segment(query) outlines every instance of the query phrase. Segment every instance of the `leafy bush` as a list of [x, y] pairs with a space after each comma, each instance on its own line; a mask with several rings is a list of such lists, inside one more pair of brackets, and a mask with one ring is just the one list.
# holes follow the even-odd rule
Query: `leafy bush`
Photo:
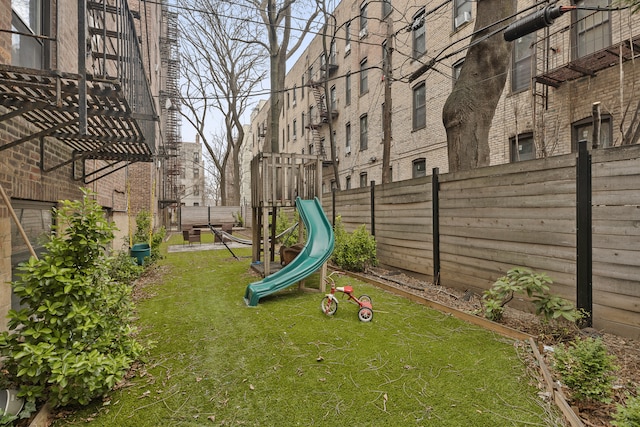
[[144, 267], [137, 264], [135, 258], [131, 257], [129, 253], [124, 251], [119, 251], [113, 256], [109, 265], [109, 276], [115, 281], [119, 283], [130, 285], [142, 274]]
[[554, 368], [561, 376], [562, 382], [571, 390], [573, 398], [578, 401], [587, 400], [592, 400], [609, 403], [614, 379], [613, 373], [617, 368], [614, 364], [615, 357], [608, 354], [605, 346], [600, 338], [594, 339], [590, 337], [586, 339], [578, 339], [570, 343], [568, 347], [559, 346], [555, 349], [554, 356], [555, 361]]
[[55, 406], [79, 403], [84, 404], [113, 387], [123, 376], [142, 348], [132, 336], [133, 330], [129, 325], [133, 312], [129, 286], [111, 279], [109, 273], [113, 260], [107, 256], [106, 248], [112, 242], [114, 225], [106, 220], [102, 210], [88, 190], [83, 190], [83, 198], [79, 201], [63, 201], [57, 212], [57, 223], [53, 234], [45, 245], [46, 252], [41, 259], [32, 258], [19, 267], [20, 279], [12, 283], [15, 294], [20, 297], [22, 309], [9, 311], [9, 332], [0, 333], [0, 354], [4, 358], [4, 367], [12, 383], [19, 387], [21, 396], [32, 402], [41, 399], [47, 399]]
[[[293, 215], [293, 221], [290, 217], [284, 210], [280, 209], [277, 216], [276, 221], [276, 234], [278, 235], [282, 233], [286, 230], [293, 226], [297, 222], [299, 222], [299, 215], [296, 210]], [[286, 246], [291, 246], [298, 243], [299, 230], [299, 226], [282, 236], [278, 241], [281, 245]]]
[[161, 258], [160, 246], [166, 235], [166, 230], [163, 226], [157, 231], [152, 231], [152, 221], [151, 212], [144, 210], [140, 210], [136, 216], [136, 230], [133, 236], [133, 243], [148, 243], [151, 249], [149, 262], [153, 263], [154, 262]]
[[237, 212], [233, 214], [233, 215], [237, 225], [240, 227], [243, 227], [244, 225], [244, 220], [242, 215], [240, 211]]
[[337, 217], [334, 229], [335, 241], [334, 250], [332, 256], [332, 261], [341, 268], [350, 271], [361, 272], [365, 271], [371, 266], [377, 265], [375, 238], [369, 233], [364, 224], [362, 225], [351, 234], [346, 232], [342, 223], [341, 217]]
[[635, 427], [640, 426], [640, 389], [636, 391], [637, 396], [633, 397], [627, 394], [626, 405], [616, 404], [617, 411], [613, 415], [613, 420], [612, 425], [619, 427]]
[[536, 273], [525, 268], [518, 267], [508, 270], [507, 275], [498, 279], [491, 288], [485, 291], [482, 298], [486, 318], [495, 321], [501, 321], [504, 312], [504, 308], [513, 298], [515, 294], [522, 293], [533, 299], [537, 315], [541, 315], [546, 322], [561, 318], [574, 322], [583, 317], [581, 312], [575, 309], [570, 302], [558, 296], [549, 293], [550, 285], [554, 282], [544, 273]]

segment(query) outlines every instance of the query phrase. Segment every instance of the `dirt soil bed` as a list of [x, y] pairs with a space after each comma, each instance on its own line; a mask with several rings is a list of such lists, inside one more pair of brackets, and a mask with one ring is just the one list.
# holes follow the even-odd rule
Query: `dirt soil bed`
[[[571, 402], [569, 389], [562, 389], [574, 410], [580, 417], [586, 426], [611, 426], [611, 414], [615, 412], [617, 403], [622, 403], [627, 392], [635, 394], [640, 384], [640, 342], [610, 334], [590, 328], [581, 330], [568, 325], [561, 328], [551, 328], [542, 324], [539, 317], [533, 314], [514, 309], [508, 306], [500, 323], [533, 336], [538, 343], [546, 349], [543, 354], [549, 367], [553, 365], [552, 353], [549, 349], [570, 341], [579, 336], [601, 337], [609, 353], [615, 356], [619, 369], [615, 374], [617, 378], [614, 385], [614, 398], [611, 404], [598, 403], [582, 404]], [[435, 285], [400, 272], [377, 268], [373, 268], [364, 275], [393, 287], [397, 287], [435, 302], [469, 313], [480, 313], [482, 308], [481, 296], [468, 291], [462, 291]]]

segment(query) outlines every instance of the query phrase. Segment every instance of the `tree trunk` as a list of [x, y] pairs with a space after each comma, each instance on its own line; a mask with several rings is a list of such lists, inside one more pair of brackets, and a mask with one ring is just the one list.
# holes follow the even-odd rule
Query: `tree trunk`
[[[490, 152], [488, 140], [489, 132], [496, 107], [505, 85], [510, 62], [511, 44], [504, 41], [501, 31], [483, 41], [479, 41], [496, 28], [490, 28], [477, 33], [473, 36], [459, 77], [443, 109], [443, 122], [447, 135], [449, 168], [450, 172], [472, 169], [490, 165]], [[513, 14], [515, 2], [498, 0], [478, 0], [474, 32]]]

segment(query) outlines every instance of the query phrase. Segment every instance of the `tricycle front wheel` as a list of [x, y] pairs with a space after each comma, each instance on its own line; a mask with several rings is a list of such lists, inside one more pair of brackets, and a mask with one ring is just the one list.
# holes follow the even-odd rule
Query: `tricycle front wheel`
[[336, 301], [331, 298], [327, 296], [326, 296], [322, 299], [321, 304], [321, 309], [323, 313], [330, 316], [336, 313], [337, 309], [338, 309], [338, 305], [337, 301]]
[[373, 312], [371, 308], [367, 307], [361, 307], [358, 312], [358, 316], [359, 320], [363, 322], [367, 322], [371, 321], [373, 316]]

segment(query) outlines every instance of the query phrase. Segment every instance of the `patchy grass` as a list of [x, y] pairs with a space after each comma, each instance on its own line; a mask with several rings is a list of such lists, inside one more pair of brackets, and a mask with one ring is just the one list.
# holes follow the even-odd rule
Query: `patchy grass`
[[[375, 312], [373, 321], [365, 324], [357, 320], [357, 306], [344, 300], [333, 318], [320, 312], [321, 293], [301, 292], [295, 286], [262, 300], [257, 308], [246, 307], [242, 298], [247, 284], [258, 279], [249, 272], [249, 257], [237, 262], [224, 250], [168, 254], [160, 263], [167, 273], [155, 283], [145, 285], [148, 297], [138, 303], [140, 335], [143, 341], [153, 342], [143, 366], [127, 385], [111, 393], [104, 400], [56, 422], [54, 426], [229, 426], [241, 425], [252, 426], [486, 426], [559, 425], [557, 419], [537, 397], [536, 381], [530, 378], [511, 341], [345, 276], [337, 279], [338, 286], [353, 285], [357, 295], [364, 293], [371, 295]], [[308, 287], [317, 286], [317, 275], [308, 280]], [[241, 249], [239, 255], [250, 256], [250, 249]]]

